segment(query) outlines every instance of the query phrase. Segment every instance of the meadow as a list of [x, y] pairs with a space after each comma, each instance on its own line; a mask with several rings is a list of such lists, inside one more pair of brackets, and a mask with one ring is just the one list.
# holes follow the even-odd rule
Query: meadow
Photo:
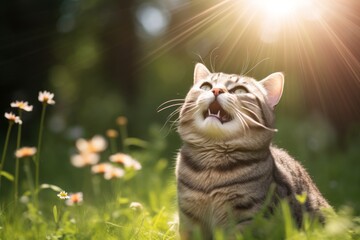
[[[166, 149], [172, 146], [162, 132], [159, 127], [149, 127], [149, 139], [142, 139], [128, 136], [128, 126], [132, 124], [126, 117], [120, 116], [113, 120], [113, 125], [104, 129], [102, 133], [94, 132], [91, 138], [79, 138], [73, 141], [73, 146], [66, 146], [70, 151], [60, 152], [55, 134], [46, 134], [46, 110], [55, 104], [54, 95], [48, 92], [40, 92], [38, 97], [39, 103], [34, 106], [42, 109], [38, 125], [32, 127], [38, 138], [30, 147], [24, 147], [21, 141], [23, 127], [30, 127], [20, 118], [34, 109], [26, 102], [18, 101], [11, 104], [16, 114], [6, 113], [0, 124], [9, 124], [7, 135], [3, 137], [1, 169], [0, 239], [165, 239], [178, 239], [177, 231], [178, 227], [176, 200], [176, 186], [173, 172], [174, 168], [174, 161], [170, 155], [166, 153]], [[280, 117], [278, 124], [281, 128], [275, 140], [278, 145], [285, 147], [299, 159], [311, 159], [303, 162], [323, 193], [336, 210], [336, 214], [331, 214], [325, 225], [320, 224], [315, 220], [306, 217], [301, 228], [296, 228], [287, 203], [283, 201], [273, 217], [265, 218], [263, 213], [259, 213], [251, 226], [241, 233], [236, 233], [236, 239], [360, 239], [360, 212], [358, 187], [360, 166], [358, 162], [360, 139], [356, 133], [349, 137], [344, 148], [339, 148], [331, 139], [323, 121], [311, 119], [294, 128], [296, 119], [285, 119]], [[229, 233], [215, 228], [215, 240], [226, 240]], [[66, 163], [53, 163], [63, 155]], [[314, 129], [310, 138], [305, 129]], [[299, 196], [299, 201], [303, 201], [305, 196]], [[173, 156], [177, 149], [173, 149]], [[197, 239], [201, 239], [200, 232]]]
[[[360, 239], [360, 110], [360, 53], [358, 45], [360, 38], [359, 0], [163, 0], [81, 1], [67, 0], [41, 1], [2, 1], [0, 31], [0, 240], [57, 239], [131, 239], [178, 239], [178, 226], [174, 169], [176, 153], [182, 144], [171, 121], [177, 118], [171, 107], [157, 114], [157, 107], [169, 99], [183, 99], [192, 83], [194, 65], [201, 61], [214, 72], [242, 74], [260, 80], [271, 73], [281, 71], [286, 75], [283, 97], [276, 109], [276, 133], [274, 143], [287, 151], [304, 165], [325, 197], [335, 210], [324, 226], [306, 217], [300, 229], [295, 227], [286, 202], [281, 203], [274, 216], [267, 218], [260, 212], [251, 226], [241, 233], [236, 233], [236, 239], [314, 239]], [[229, 233], [214, 228], [215, 240], [227, 240]], [[298, 201], [304, 201], [305, 196], [298, 196]]]

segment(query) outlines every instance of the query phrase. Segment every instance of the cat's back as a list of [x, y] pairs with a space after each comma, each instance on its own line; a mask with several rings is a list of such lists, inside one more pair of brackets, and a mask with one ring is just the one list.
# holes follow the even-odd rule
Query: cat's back
[[318, 189], [308, 173], [302, 165], [296, 160], [292, 157], [284, 150], [275, 146], [271, 146], [270, 148], [272, 156], [274, 160], [274, 179], [279, 189], [278, 194], [283, 198], [288, 197], [291, 205], [299, 204], [295, 198], [296, 195], [304, 194], [308, 195], [305, 204], [306, 209], [311, 212], [314, 211], [316, 212], [323, 208], [330, 208], [330, 206]]

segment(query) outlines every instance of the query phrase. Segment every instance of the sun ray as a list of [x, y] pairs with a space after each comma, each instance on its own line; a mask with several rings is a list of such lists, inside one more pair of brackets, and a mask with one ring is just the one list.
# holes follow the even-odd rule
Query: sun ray
[[[203, 11], [176, 27], [169, 31], [168, 36], [174, 36], [159, 47], [153, 50], [149, 53], [144, 56], [139, 62], [140, 66], [146, 65], [150, 63], [167, 52], [174, 48], [178, 45], [182, 43], [191, 36], [194, 36], [195, 34], [199, 34], [207, 29], [205, 26], [210, 25], [215, 23], [225, 15], [232, 7], [232, 5], [225, 5], [230, 0], [226, 0], [219, 3]], [[204, 16], [204, 19], [198, 20], [200, 18]], [[219, 8], [224, 6], [224, 10]]]

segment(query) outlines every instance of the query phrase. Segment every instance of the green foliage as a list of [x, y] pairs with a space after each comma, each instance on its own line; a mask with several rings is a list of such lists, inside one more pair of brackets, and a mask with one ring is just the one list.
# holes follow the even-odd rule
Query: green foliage
[[14, 176], [11, 174], [5, 171], [1, 171], [0, 174], [1, 175], [6, 178], [6, 179], [10, 181], [14, 181]]

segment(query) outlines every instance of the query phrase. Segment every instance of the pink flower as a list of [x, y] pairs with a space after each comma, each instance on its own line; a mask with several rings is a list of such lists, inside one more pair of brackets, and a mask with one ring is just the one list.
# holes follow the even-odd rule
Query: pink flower
[[83, 202], [83, 194], [82, 192], [79, 192], [75, 193], [71, 193], [70, 192], [69, 197], [65, 202], [65, 204], [69, 206], [72, 206], [76, 204], [77, 205], [81, 205]]

